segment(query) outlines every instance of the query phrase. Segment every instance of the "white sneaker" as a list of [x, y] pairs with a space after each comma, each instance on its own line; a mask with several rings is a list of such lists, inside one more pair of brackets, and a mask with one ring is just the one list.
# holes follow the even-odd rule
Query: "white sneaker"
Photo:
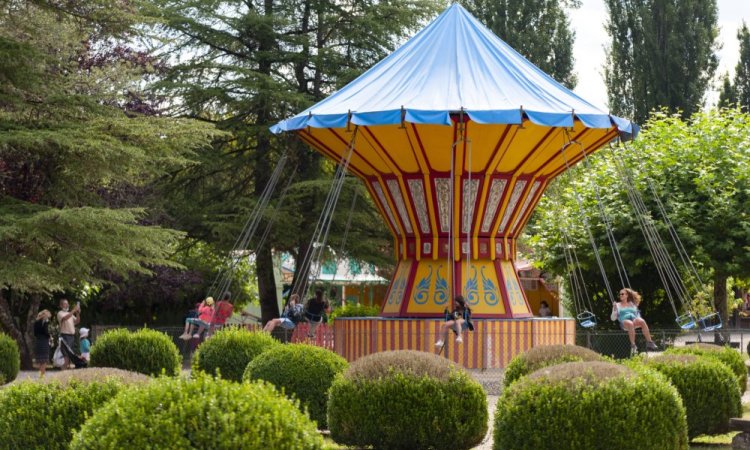
[[183, 340], [189, 340], [191, 337], [192, 336], [188, 333], [183, 333], [179, 338]]
[[199, 339], [200, 337], [200, 335], [196, 333], [197, 334], [193, 334], [192, 337], [194, 339]]
[[458, 336], [456, 339], [456, 343], [460, 343], [459, 344], [463, 342], [463, 340], [462, 336]]
[[436, 347], [443, 347], [444, 343], [443, 340], [438, 340], [435, 344]]

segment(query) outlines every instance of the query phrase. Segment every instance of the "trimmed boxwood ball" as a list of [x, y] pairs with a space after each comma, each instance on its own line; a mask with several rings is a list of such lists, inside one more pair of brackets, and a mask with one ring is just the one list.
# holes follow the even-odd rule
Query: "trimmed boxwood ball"
[[8, 383], [15, 380], [20, 369], [20, 355], [18, 347], [15, 341], [8, 335], [0, 333], [0, 384]]
[[381, 352], [364, 357], [352, 363], [347, 371], [337, 376], [330, 390], [328, 406], [328, 423], [332, 438], [338, 443], [351, 446], [396, 449], [469, 449], [479, 444], [486, 434], [488, 417], [486, 396], [480, 385], [463, 370], [454, 366], [446, 359], [433, 354], [414, 351]]
[[547, 345], [530, 348], [531, 349], [514, 357], [505, 369], [504, 378], [504, 386], [506, 387], [523, 376], [545, 367], [566, 362], [585, 361], [604, 361], [605, 359], [602, 355], [584, 347], [573, 345]]
[[117, 368], [153, 376], [164, 374], [174, 376], [180, 372], [182, 359], [178, 349], [170, 337], [164, 333], [144, 328], [131, 333], [125, 329], [116, 329], [105, 332], [102, 336], [98, 337], [91, 349], [89, 367], [106, 367]]
[[0, 447], [11, 449], [67, 449], [75, 431], [81, 427], [86, 418], [126, 387], [118, 380], [105, 378], [99, 381], [83, 382], [70, 380], [65, 383], [51, 382], [47, 383], [25, 382], [0, 389]]
[[675, 388], [659, 373], [645, 368], [635, 369], [607, 362], [571, 362], [544, 368], [522, 378], [507, 388], [498, 400], [496, 411], [493, 450], [534, 450], [577, 450], [590, 448], [627, 450], [632, 449], [647, 450], [688, 449], [688, 442], [685, 409]]
[[262, 332], [252, 332], [242, 328], [228, 327], [219, 331], [209, 339], [202, 343], [193, 356], [192, 365], [193, 372], [203, 372], [213, 375], [217, 375], [225, 379], [240, 382], [247, 366], [253, 359], [265, 351], [283, 345], [268, 333]]
[[735, 350], [730, 347], [704, 343], [697, 343], [680, 347], [674, 347], [665, 351], [666, 354], [691, 354], [703, 357], [713, 358], [727, 365], [730, 369], [735, 374], [740, 390], [744, 393], [747, 387], [748, 371], [740, 352]]
[[679, 392], [686, 410], [688, 427], [688, 434], [690, 439], [703, 434], [719, 434], [728, 432], [729, 418], [742, 416], [741, 395], [737, 388], [735, 375], [727, 366], [719, 361], [687, 354], [666, 354], [643, 360], [645, 365], [655, 369], [667, 377]]
[[328, 397], [328, 391], [335, 376], [347, 369], [348, 363], [344, 358], [330, 351], [316, 346], [304, 344], [289, 344], [273, 348], [259, 355], [248, 364], [243, 377], [245, 381], [261, 379], [270, 382], [286, 394], [297, 398], [300, 402], [301, 406], [307, 410], [311, 418], [317, 422], [321, 428], [327, 428], [326, 408]]
[[311, 420], [299, 410], [296, 404], [279, 393], [271, 385], [264, 382], [236, 383], [200, 374], [193, 378], [159, 378], [148, 385], [117, 397], [94, 414], [74, 437], [70, 450], [117, 449], [121, 448], [178, 449], [258, 450], [277, 449], [322, 449], [325, 444]]

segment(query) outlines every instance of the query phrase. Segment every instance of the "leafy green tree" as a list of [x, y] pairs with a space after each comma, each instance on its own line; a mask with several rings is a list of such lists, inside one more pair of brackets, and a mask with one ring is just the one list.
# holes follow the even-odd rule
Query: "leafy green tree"
[[[750, 149], [750, 115], [734, 109], [695, 113], [689, 121], [674, 115], [656, 114], [639, 138], [623, 147], [615, 148], [633, 171], [635, 183], [656, 223], [669, 254], [678, 268], [682, 267], [665, 225], [647, 185], [648, 179], [653, 183], [681, 240], [713, 298], [712, 310], [720, 311], [723, 321], [727, 321], [727, 277], [746, 279], [750, 273], [750, 212]], [[563, 240], [561, 226], [568, 231], [576, 248], [590, 293], [596, 293], [595, 307], [600, 318], [609, 314], [609, 302], [602, 300], [604, 290], [592, 250], [580, 221], [581, 216], [573, 194], [578, 191], [584, 205], [584, 213], [589, 221], [611, 282], [617, 285], [611, 247], [608, 243], [597, 207], [594, 185], [598, 186], [604, 207], [612, 221], [615, 235], [633, 288], [645, 294], [642, 309], [649, 321], [674, 324], [674, 316], [639, 227], [637, 217], [629, 203], [623, 183], [609, 151], [604, 150], [591, 157], [591, 170], [580, 173], [571, 180], [561, 179], [563, 198], [544, 198], [537, 210], [538, 220], [530, 233], [538, 254], [544, 255], [547, 268], [559, 274], [567, 274], [562, 251]], [[700, 289], [690, 289], [692, 296], [700, 298]]]
[[462, 4], [500, 38], [545, 72], [569, 88], [574, 88], [577, 82], [574, 70], [573, 44], [576, 33], [571, 29], [566, 8], [579, 8], [580, 0], [463, 0]]
[[169, 256], [183, 235], [175, 230], [150, 225], [149, 211], [135, 203], [123, 208], [111, 206], [113, 196], [124, 189], [143, 187], [167, 171], [192, 164], [192, 151], [208, 144], [216, 132], [210, 124], [139, 114], [137, 110], [146, 105], [137, 90], [148, 71], [154, 71], [158, 62], [123, 44], [139, 21], [137, 15], [128, 7], [104, 1], [69, 4], [21, 1], [5, 3], [0, 13], [0, 57], [3, 61], [0, 76], [0, 327], [19, 343], [24, 367], [31, 367], [32, 325], [41, 302], [56, 293], [73, 292], [85, 286], [106, 284], [109, 274], [149, 273], [152, 266], [175, 267]]
[[737, 98], [737, 105], [741, 106], [746, 111], [750, 110], [750, 31], [744, 21], [742, 27], [738, 30], [737, 37], [740, 42], [740, 57], [737, 65], [735, 69], [735, 73], [733, 86], [736, 92]]
[[[153, 0], [154, 12], [161, 26], [156, 32], [156, 37], [169, 39], [162, 51], [180, 61], [155, 88], [158, 93], [175, 97], [175, 113], [188, 115], [211, 123], [232, 134], [217, 153], [202, 155], [203, 164], [177, 173], [175, 187], [170, 194], [171, 213], [192, 236], [217, 242], [228, 249], [267, 183], [276, 163], [286, 151], [290, 156], [289, 168], [285, 170], [281, 186], [291, 177], [295, 177], [283, 206], [273, 202], [260, 229], [273, 219], [273, 227], [266, 245], [256, 249], [257, 278], [263, 321], [279, 316], [270, 249], [289, 251], [297, 258], [305, 254], [330, 182], [333, 166], [316, 153], [310, 151], [293, 136], [271, 137], [268, 127], [330, 94], [392, 51], [396, 44], [436, 11], [436, 3], [431, 0], [399, 0], [389, 3], [362, 1], [345, 3], [327, 0], [275, 0], [253, 1], [223, 0]], [[358, 240], [361, 248], [367, 245], [366, 259], [374, 263], [372, 255], [388, 254], [389, 241], [382, 221], [369, 219], [376, 211], [371, 201], [363, 198], [353, 228], [370, 238]], [[343, 230], [346, 220], [337, 219], [331, 243], [335, 249], [335, 236]], [[346, 207], [346, 198], [342, 197], [339, 209]]]
[[683, 118], [689, 117], [701, 108], [706, 90], [718, 64], [717, 52], [718, 16], [716, 0], [606, 0], [609, 18], [606, 28], [611, 39], [607, 54], [605, 73], [609, 104], [613, 113], [634, 119], [637, 123], [645, 123], [652, 110], [665, 108], [673, 112], [680, 112]]
[[730, 108], [737, 105], [737, 91], [733, 85], [728, 73], [724, 73], [726, 74], [722, 77], [722, 86], [721, 86], [718, 104], [718, 107], [723, 108]]

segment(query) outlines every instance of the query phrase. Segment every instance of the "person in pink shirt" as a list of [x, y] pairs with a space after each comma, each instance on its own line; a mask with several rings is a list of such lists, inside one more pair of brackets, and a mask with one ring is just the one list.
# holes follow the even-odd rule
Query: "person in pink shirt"
[[[198, 317], [186, 318], [184, 331], [180, 338], [184, 340], [188, 340], [192, 338], [200, 338], [201, 333], [208, 328], [214, 314], [214, 301], [212, 297], [207, 297], [198, 307]], [[199, 326], [196, 334], [191, 334], [191, 329], [193, 325]]]

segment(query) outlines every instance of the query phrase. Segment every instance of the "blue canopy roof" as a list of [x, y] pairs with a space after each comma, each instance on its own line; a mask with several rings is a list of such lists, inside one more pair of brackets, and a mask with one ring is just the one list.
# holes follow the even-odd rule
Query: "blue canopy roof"
[[537, 125], [556, 127], [573, 127], [574, 116], [589, 128], [611, 128], [613, 124], [625, 135], [636, 135], [638, 128], [628, 120], [613, 116], [591, 104], [563, 86], [531, 63], [495, 35], [458, 4], [454, 3], [431, 23], [393, 53], [337, 92], [306, 110], [271, 127], [273, 133], [307, 128], [343, 128], [350, 119], [352, 124], [370, 126], [399, 124], [403, 121], [421, 124], [438, 124], [451, 125], [450, 114], [463, 111], [475, 122], [486, 124], [520, 124], [524, 116]]

